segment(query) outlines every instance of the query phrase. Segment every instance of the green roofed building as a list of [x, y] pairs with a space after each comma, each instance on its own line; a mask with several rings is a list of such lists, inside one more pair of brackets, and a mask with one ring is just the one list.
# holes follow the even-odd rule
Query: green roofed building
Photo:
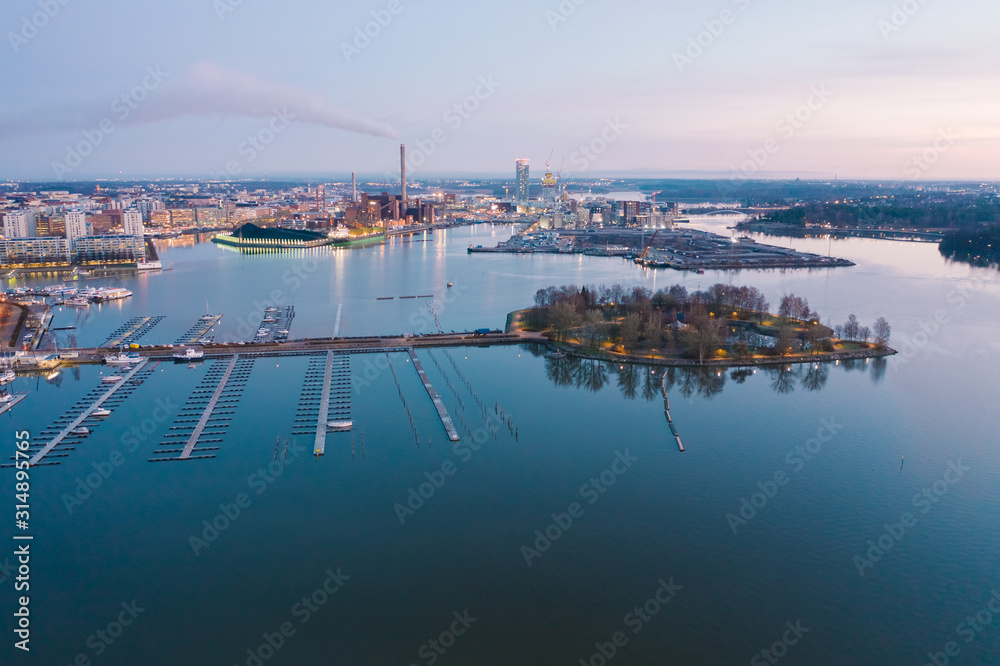
[[332, 240], [327, 234], [313, 231], [282, 228], [263, 228], [251, 223], [246, 223], [229, 232], [215, 236], [212, 241], [219, 244], [249, 248], [296, 249], [317, 247], [331, 244]]

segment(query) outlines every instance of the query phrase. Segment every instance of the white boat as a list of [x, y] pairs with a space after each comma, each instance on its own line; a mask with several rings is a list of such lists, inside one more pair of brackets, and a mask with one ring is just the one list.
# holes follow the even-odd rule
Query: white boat
[[0, 404], [5, 404], [10, 402], [14, 400], [15, 396], [9, 393], [5, 393], [2, 395], [0, 395]]
[[125, 379], [121, 376], [115, 375], [105, 376], [102, 380], [102, 382], [107, 383], [116, 383]]
[[200, 338], [202, 339], [198, 340], [199, 344], [212, 344], [213, 340], [210, 338]]
[[205, 315], [200, 318], [200, 320], [205, 321], [215, 319], [215, 315]]
[[328, 429], [332, 431], [343, 432], [350, 431], [353, 426], [353, 421], [347, 420], [349, 421], [331, 421], [327, 423]]
[[111, 411], [107, 409], [103, 408], [98, 408], [91, 413], [92, 416], [99, 417], [106, 417], [110, 415]]
[[87, 298], [82, 296], [79, 296], [65, 301], [65, 305], [73, 307], [89, 307], [90, 302]]
[[134, 364], [139, 362], [143, 359], [138, 354], [132, 355], [125, 353], [118, 354], [113, 354], [105, 357], [104, 360], [107, 365], [125, 365]]
[[161, 261], [137, 262], [137, 268], [139, 271], [150, 270], [162, 270], [162, 265]]
[[10, 383], [16, 379], [16, 373], [11, 369], [6, 369], [0, 376], [0, 385]]
[[263, 320], [264, 323], [271, 323], [276, 321], [276, 319], [268, 316], [269, 317], [265, 317]]
[[76, 428], [71, 431], [71, 434], [78, 435], [86, 435], [90, 434], [90, 430], [86, 427], [81, 426]]
[[200, 359], [204, 357], [204, 352], [193, 348], [188, 347], [183, 353], [175, 353], [172, 355], [174, 359], [186, 361], [191, 360]]

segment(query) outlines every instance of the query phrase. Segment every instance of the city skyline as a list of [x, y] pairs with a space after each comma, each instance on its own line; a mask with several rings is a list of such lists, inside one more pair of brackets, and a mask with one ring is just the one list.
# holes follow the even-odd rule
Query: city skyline
[[113, 7], [107, 3], [85, 5], [17, 1], [2, 8], [5, 103], [0, 109], [0, 178], [45, 180], [164, 176], [246, 178], [301, 174], [395, 174], [398, 143], [407, 143], [411, 179], [463, 174], [511, 176], [511, 163], [520, 156], [532, 159], [538, 171], [551, 153], [553, 170], [570, 179], [608, 175], [785, 177], [906, 180], [988, 180], [1000, 178], [991, 156], [998, 136], [991, 112], [998, 101], [983, 61], [996, 51], [989, 28], [1000, 9], [970, 0], [949, 4], [851, 2], [828, 8], [759, 4], [750, 0], [701, 5], [640, 3], [626, 11], [597, 3], [514, 3], [499, 7], [449, 7], [447, 13], [402, 0], [359, 6], [300, 3], [279, 6], [219, 0], [215, 3], [186, 0], [168, 8]]

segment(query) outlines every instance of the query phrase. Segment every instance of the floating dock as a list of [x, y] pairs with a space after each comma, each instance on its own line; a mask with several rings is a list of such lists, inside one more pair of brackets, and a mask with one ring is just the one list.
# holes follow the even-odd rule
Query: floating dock
[[111, 335], [101, 346], [112, 348], [130, 344], [138, 340], [148, 333], [148, 332], [165, 318], [162, 316], [148, 316], [144, 317], [136, 317], [129, 320], [121, 327], [115, 330]]
[[333, 420], [350, 420], [350, 358], [348, 354], [330, 351], [322, 357], [313, 357], [307, 370], [292, 434], [296, 436], [311, 436], [315, 437], [314, 456], [324, 456], [328, 429], [328, 421]]
[[198, 344], [208, 333], [211, 329], [221, 321], [224, 315], [205, 315], [196, 322], [188, 331], [175, 341], [175, 344], [187, 345], [192, 344]]
[[428, 377], [413, 348], [409, 347], [407, 351], [414, 366], [423, 384], [437, 411], [450, 440], [454, 442], [461, 440], [452, 420], [447, 411], [439, 395], [430, 382]]
[[227, 363], [217, 362], [206, 373], [205, 377], [193, 393], [165, 437], [169, 441], [161, 442], [160, 446], [176, 446], [184, 442], [181, 449], [158, 449], [149, 462], [177, 461], [214, 458], [216, 454], [204, 455], [192, 455], [209, 451], [217, 451], [218, 447], [206, 447], [198, 445], [222, 442], [221, 436], [228, 427], [252, 369], [253, 360], [234, 355]]
[[0, 415], [4, 414], [11, 409], [25, 398], [28, 396], [27, 392], [22, 394], [13, 394], [13, 399], [3, 405], [0, 409]]
[[122, 380], [115, 383], [95, 401], [74, 418], [50, 441], [29, 460], [29, 465], [35, 465], [69, 437], [73, 435], [72, 431], [81, 426], [93, 413], [125, 387], [134, 388], [134, 384], [131, 383], [138, 373], [146, 367], [149, 361], [144, 359], [137, 364]]
[[[273, 307], [266, 308], [262, 321], [253, 337], [247, 343], [269, 343], [278, 340], [286, 340], [295, 316], [294, 306], [287, 306], [283, 308]], [[273, 319], [273, 321], [264, 321], [268, 319]], [[281, 334], [280, 331], [287, 331]]]

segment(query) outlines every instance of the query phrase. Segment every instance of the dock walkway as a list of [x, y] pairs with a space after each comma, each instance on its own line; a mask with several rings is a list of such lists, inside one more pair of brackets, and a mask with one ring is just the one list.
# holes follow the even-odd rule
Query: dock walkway
[[123, 379], [117, 382], [106, 392], [75, 418], [56, 436], [29, 460], [29, 465], [35, 465], [47, 455], [88, 418], [107, 401], [113, 397], [122, 387], [128, 386], [133, 379], [147, 364], [148, 360], [144, 359], [137, 364]]
[[408, 347], [407, 351], [414, 366], [423, 384], [437, 411], [450, 440], [454, 442], [460, 440], [457, 430], [439, 395], [431, 383], [421, 363], [417, 357], [413, 347]]

